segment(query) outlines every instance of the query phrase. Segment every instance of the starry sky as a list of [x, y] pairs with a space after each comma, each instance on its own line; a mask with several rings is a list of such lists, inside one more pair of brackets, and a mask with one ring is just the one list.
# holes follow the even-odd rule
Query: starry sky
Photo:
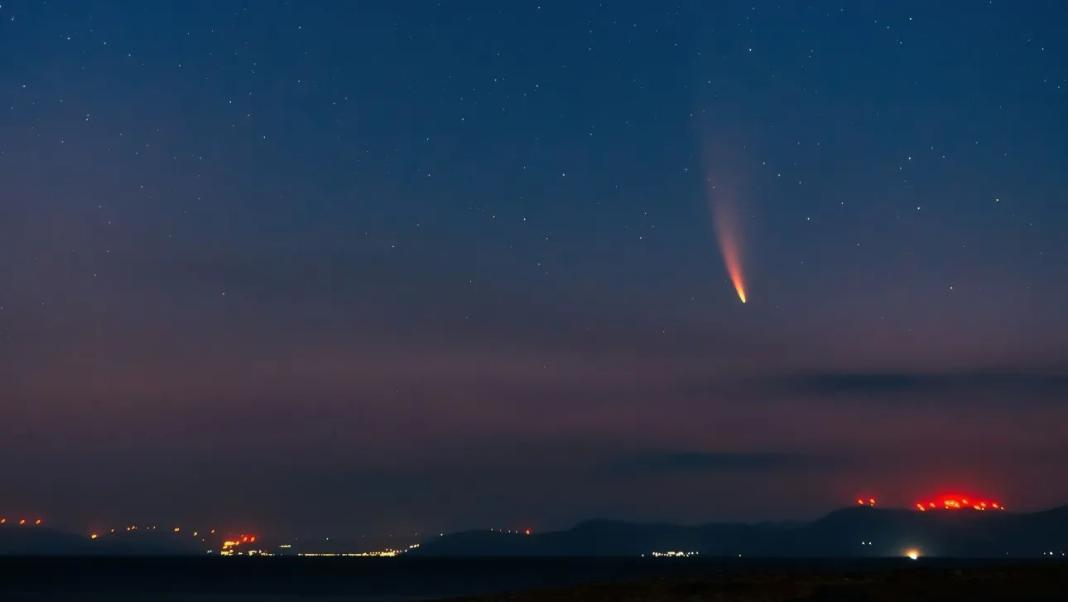
[[[248, 525], [272, 533], [374, 533], [530, 526], [544, 530], [595, 517], [686, 522], [813, 517], [865, 494], [902, 506], [947, 489], [987, 495], [1021, 510], [1068, 503], [1068, 340], [1068, 10], [1061, 2], [269, 2], [4, 2], [0, 9], [0, 495], [5, 512], [34, 512], [73, 526], [141, 520]], [[740, 304], [725, 268], [713, 216], [726, 205], [749, 299]]]

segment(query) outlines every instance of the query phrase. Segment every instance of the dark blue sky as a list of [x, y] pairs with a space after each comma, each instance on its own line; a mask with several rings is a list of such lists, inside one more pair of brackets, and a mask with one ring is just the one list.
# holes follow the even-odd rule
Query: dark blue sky
[[[1068, 203], [1068, 17], [1059, 2], [634, 3], [630, 2], [38, 3], [4, 1], [0, 9], [0, 443], [4, 512], [38, 512], [76, 526], [149, 519], [239, 524], [282, 533], [437, 531], [476, 526], [553, 528], [592, 516], [682, 521], [812, 516], [864, 493], [902, 506], [946, 488], [974, 491], [1024, 509], [1068, 502], [1068, 485], [1058, 478], [1068, 454]], [[731, 206], [750, 302], [740, 305], [724, 269], [710, 208]]]

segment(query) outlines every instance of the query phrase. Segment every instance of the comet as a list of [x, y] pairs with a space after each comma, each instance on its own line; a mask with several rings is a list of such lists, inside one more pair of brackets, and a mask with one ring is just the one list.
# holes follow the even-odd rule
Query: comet
[[750, 292], [747, 284], [745, 266], [743, 260], [744, 234], [739, 217], [741, 208], [739, 191], [743, 189], [740, 179], [747, 172], [744, 162], [739, 161], [739, 151], [746, 148], [745, 144], [732, 143], [722, 132], [714, 135], [709, 132], [703, 145], [703, 158], [707, 200], [715, 237], [730, 281], [739, 301], [744, 305], [748, 302]]
[[740, 231], [733, 206], [724, 201], [712, 201], [713, 220], [717, 239], [727, 272], [737, 295], [742, 304], [747, 303], [747, 291], [741, 258]]

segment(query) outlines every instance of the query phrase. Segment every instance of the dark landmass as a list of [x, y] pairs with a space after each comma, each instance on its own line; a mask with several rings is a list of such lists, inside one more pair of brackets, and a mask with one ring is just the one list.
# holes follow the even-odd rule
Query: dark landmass
[[[1012, 513], [1004, 511], [918, 511], [861, 506], [838, 510], [812, 522], [716, 523], [694, 526], [631, 523], [616, 521], [587, 521], [565, 531], [525, 534], [486, 530], [469, 531], [434, 537], [407, 555], [424, 557], [638, 557], [656, 552], [673, 551], [696, 552], [703, 557], [782, 558], [879, 558], [904, 556], [907, 550], [917, 550], [923, 557], [1024, 559], [1061, 558], [1068, 552], [1068, 506], [1035, 513]], [[147, 530], [109, 535], [93, 542], [87, 537], [40, 527], [0, 526], [0, 556], [106, 556], [201, 555], [221, 543]], [[302, 551], [298, 544], [284, 552], [324, 551], [319, 547]], [[278, 552], [284, 551], [264, 542], [264, 548]]]
[[845, 560], [697, 559], [671, 560], [632, 558], [434, 558], [146, 557], [87, 557], [0, 558], [0, 600], [7, 602], [129, 602], [151, 600], [174, 602], [290, 602], [309, 600], [367, 602], [410, 602], [420, 600], [513, 600], [518, 602], [547, 600], [628, 601], [820, 601], [959, 600], [970, 602], [1001, 601], [1051, 601], [1068, 599], [1068, 563], [1030, 561], [865, 559]]
[[765, 568], [724, 574], [713, 571], [704, 576], [697, 574], [684, 577], [664, 577], [625, 583], [583, 585], [570, 588], [495, 595], [463, 599], [472, 602], [540, 602], [545, 601], [568, 602], [729, 602], [936, 602], [1050, 602], [1068, 600], [1068, 564], [1051, 565], [962, 567], [954, 566], [914, 567], [875, 570], [836, 570], [825, 567]]
[[922, 511], [874, 508], [865, 506], [839, 510], [809, 523], [763, 523], [751, 524], [717, 523], [695, 526], [660, 524], [638, 524], [614, 521], [589, 521], [564, 531], [528, 535], [495, 531], [471, 531], [445, 535], [425, 543], [415, 553], [427, 556], [636, 556], [670, 550], [697, 552], [707, 557], [836, 558], [878, 557], [902, 557], [907, 549], [916, 549], [924, 556], [963, 558], [1040, 558], [1068, 553], [1068, 506], [1036, 513], [1011, 513], [1003, 511]]

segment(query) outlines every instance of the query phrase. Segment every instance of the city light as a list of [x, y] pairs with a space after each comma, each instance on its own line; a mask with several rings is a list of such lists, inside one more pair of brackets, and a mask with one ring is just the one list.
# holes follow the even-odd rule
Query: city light
[[242, 549], [241, 546], [256, 542], [256, 536], [248, 534], [241, 534], [235, 538], [224, 540], [219, 554], [224, 556], [245, 555], [271, 555], [267, 552], [262, 550], [248, 549]]
[[701, 553], [698, 551], [689, 551], [670, 550], [666, 551], [656, 551], [650, 552], [649, 556], [656, 558], [687, 558], [697, 556]]
[[300, 557], [317, 558], [340, 558], [353, 557], [366, 558], [370, 557], [379, 558], [390, 558], [399, 556], [411, 551], [419, 548], [421, 544], [413, 544], [405, 548], [398, 549], [390, 548], [379, 550], [360, 552], [301, 552], [296, 555]]
[[256, 542], [256, 535], [242, 534], [233, 539], [228, 539], [223, 542], [222, 547], [219, 554], [223, 556], [269, 556], [273, 554], [265, 550], [256, 549], [249, 547], [241, 547]]
[[918, 560], [921, 554], [919, 550], [915, 548], [912, 548], [905, 550], [904, 555], [911, 560]]

